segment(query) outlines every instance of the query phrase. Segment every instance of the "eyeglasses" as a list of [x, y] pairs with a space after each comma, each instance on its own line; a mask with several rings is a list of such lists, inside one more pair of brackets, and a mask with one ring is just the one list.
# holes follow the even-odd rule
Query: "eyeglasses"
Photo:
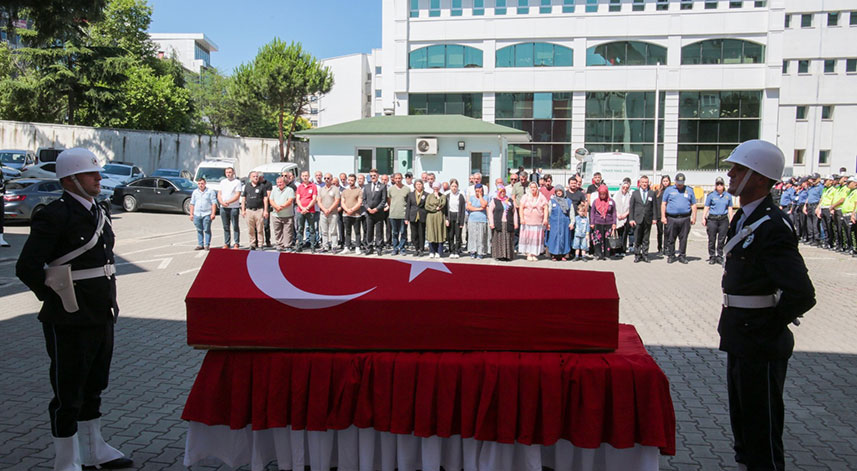
[[329, 177], [324, 177], [324, 180], [330, 180], [333, 178]]

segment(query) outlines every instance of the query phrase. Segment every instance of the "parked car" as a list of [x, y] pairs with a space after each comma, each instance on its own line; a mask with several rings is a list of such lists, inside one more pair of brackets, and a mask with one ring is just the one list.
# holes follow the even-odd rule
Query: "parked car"
[[37, 163], [42, 162], [55, 162], [58, 156], [66, 148], [44, 147], [39, 147], [35, 153], [36, 161]]
[[219, 191], [220, 182], [225, 176], [225, 170], [230, 167], [234, 169], [236, 178], [240, 178], [241, 174], [238, 167], [238, 163], [237, 159], [222, 158], [224, 159], [208, 159], [202, 162], [197, 167], [192, 181], [197, 181], [200, 177], [204, 177], [207, 182], [207, 187], [215, 191]]
[[32, 166], [25, 168], [21, 173], [21, 178], [29, 178], [56, 179], [56, 162], [40, 162]]
[[180, 211], [189, 214], [190, 198], [197, 185], [187, 179], [178, 177], [145, 177], [117, 186], [113, 190], [112, 203], [123, 207], [126, 212], [132, 212], [142, 209], [154, 209]]
[[49, 179], [22, 178], [7, 182], [4, 198], [5, 205], [4, 210], [6, 220], [14, 221], [18, 220], [27, 221], [31, 219], [32, 215], [43, 209], [51, 202], [62, 196], [63, 190], [58, 180]]
[[3, 181], [6, 181], [19, 178], [21, 177], [21, 171], [15, 168], [4, 165], [0, 165], [0, 172], [2, 172], [2, 177]]
[[164, 168], [159, 168], [152, 173], [151, 176], [162, 177], [178, 177], [185, 178], [191, 180], [193, 176], [189, 171], [185, 170], [174, 169]]
[[111, 161], [103, 166], [101, 185], [103, 194], [112, 197], [113, 191], [116, 186], [126, 183], [134, 179], [145, 177], [145, 173], [137, 166], [127, 162]]
[[0, 150], [0, 165], [13, 168], [21, 172], [25, 167], [33, 165], [36, 163], [36, 159], [35, 155], [32, 151], [16, 149], [8, 149], [4, 150]]
[[275, 187], [277, 177], [287, 171], [291, 171], [297, 175], [297, 164], [290, 162], [275, 162], [266, 164], [253, 168], [253, 171], [261, 173], [265, 180]]

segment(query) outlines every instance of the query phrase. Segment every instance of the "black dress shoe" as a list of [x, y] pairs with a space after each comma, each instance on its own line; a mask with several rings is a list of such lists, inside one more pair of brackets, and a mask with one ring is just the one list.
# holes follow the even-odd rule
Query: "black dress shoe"
[[81, 468], [86, 469], [120, 469], [129, 468], [133, 466], [133, 460], [123, 457], [122, 458], [118, 458], [108, 462], [101, 464], [97, 466], [93, 465], [85, 465]]
[[678, 261], [683, 264], [688, 264], [688, 261], [685, 256], [679, 256]]
[[717, 263], [716, 257], [711, 257], [708, 259], [708, 263], [711, 265], [713, 265]]
[[635, 258], [634, 263], [638, 263], [642, 261], [642, 258], [638, 256], [636, 257]]
[[677, 259], [673, 256], [669, 256], [667, 260], [667, 263], [670, 264], [674, 263], [676, 260]]

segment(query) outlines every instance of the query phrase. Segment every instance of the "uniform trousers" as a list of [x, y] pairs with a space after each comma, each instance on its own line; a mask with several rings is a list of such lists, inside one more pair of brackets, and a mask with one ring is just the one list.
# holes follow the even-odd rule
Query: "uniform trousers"
[[246, 219], [249, 235], [249, 243], [251, 248], [260, 247], [264, 242], [264, 209], [246, 209]]
[[706, 221], [708, 240], [708, 251], [709, 257], [722, 257], [724, 248], [726, 241], [729, 222], [727, 215], [710, 215]]
[[56, 437], [69, 437], [77, 433], [77, 422], [95, 419], [100, 417], [101, 392], [107, 387], [114, 340], [114, 326], [112, 322], [96, 325], [69, 325], [44, 322], [43, 327], [47, 352], [50, 358], [50, 380], [54, 395], [48, 406], [52, 435]]
[[800, 240], [806, 240], [807, 234], [807, 218], [805, 214], [803, 214], [803, 208], [805, 207], [805, 203], [803, 203], [795, 206], [793, 212], [795, 215], [796, 227], [798, 235]]
[[850, 214], [848, 215], [844, 215], [841, 219], [843, 228], [842, 232], [842, 236], [844, 240], [843, 247], [844, 250], [850, 251], [854, 250], [855, 246], [854, 238], [856, 229], [855, 225], [851, 224]]
[[815, 242], [820, 241], [820, 234], [819, 221], [815, 213], [815, 209], [818, 207], [818, 203], [811, 204], [807, 204], [806, 207], [807, 212], [806, 216], [807, 224], [807, 237], [810, 242]]
[[690, 216], [685, 216], [677, 217], [667, 216], [665, 248], [668, 256], [676, 256], [675, 245], [678, 238], [679, 246], [678, 256], [686, 256], [686, 251], [688, 236], [690, 229]]
[[294, 216], [284, 217], [271, 216], [272, 221], [274, 238], [274, 244], [278, 250], [282, 250], [293, 245]]
[[783, 392], [788, 360], [784, 359], [770, 360], [727, 354], [727, 383], [731, 423], [734, 439], [735, 458], [737, 462], [746, 465], [749, 471], [766, 470], [775, 470], [779, 471], [784, 469], [784, 452], [782, 439], [784, 420]]
[[837, 232], [834, 228], [833, 223], [833, 217], [830, 212], [828, 207], [824, 208], [821, 208], [820, 212], [821, 214], [821, 222], [824, 227], [824, 230], [826, 238], [826, 242], [829, 247], [834, 247], [837, 242]]
[[836, 231], [838, 239], [837, 248], [844, 249], [847, 245], [848, 242], [846, 238], [846, 227], [844, 218], [841, 209], [836, 209], [833, 214], [834, 226], [834, 230]]
[[644, 220], [644, 221], [635, 225], [634, 230], [634, 253], [638, 256], [644, 257], [648, 255], [650, 234], [652, 224], [650, 220]]

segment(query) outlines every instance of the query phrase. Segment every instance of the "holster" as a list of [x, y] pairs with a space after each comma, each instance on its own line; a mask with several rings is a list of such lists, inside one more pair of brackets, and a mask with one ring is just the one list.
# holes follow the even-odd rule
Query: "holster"
[[78, 312], [79, 308], [74, 289], [70, 264], [63, 264], [55, 266], [47, 266], [45, 269], [45, 285], [52, 289], [60, 298], [62, 302], [64, 310], [70, 313]]

